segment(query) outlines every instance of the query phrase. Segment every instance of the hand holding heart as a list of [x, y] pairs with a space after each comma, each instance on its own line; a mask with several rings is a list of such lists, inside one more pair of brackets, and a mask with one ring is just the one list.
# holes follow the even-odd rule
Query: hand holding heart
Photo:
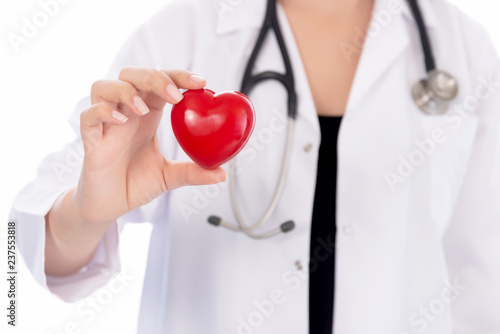
[[[202, 166], [215, 169], [207, 170], [192, 162], [176, 162], [165, 159], [159, 148], [157, 132], [165, 103], [178, 104], [184, 98], [178, 88], [200, 90], [206, 85], [205, 80], [186, 71], [159, 71], [147, 68], [131, 67], [122, 70], [118, 80], [97, 81], [92, 88], [92, 106], [81, 114], [81, 134], [85, 149], [84, 161], [78, 186], [67, 194], [69, 202], [73, 205], [72, 210], [80, 221], [91, 223], [109, 223], [126, 213], [148, 203], [165, 192], [186, 185], [212, 184], [223, 181], [226, 177], [225, 171], [217, 165], [241, 148], [247, 138], [234, 138], [238, 143], [207, 162], [210, 164]], [[247, 128], [253, 128], [253, 119], [248, 120]], [[242, 136], [248, 135], [248, 129], [238, 134]], [[227, 130], [228, 124], [221, 124], [222, 128]], [[220, 117], [224, 117], [224, 113], [215, 113]], [[187, 126], [192, 131], [194, 127]], [[223, 151], [223, 146], [217, 148]]]

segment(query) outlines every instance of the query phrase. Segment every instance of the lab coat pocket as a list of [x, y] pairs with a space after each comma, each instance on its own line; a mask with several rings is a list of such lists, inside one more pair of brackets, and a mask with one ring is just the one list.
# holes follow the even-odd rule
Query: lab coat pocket
[[460, 103], [460, 96], [455, 103], [451, 105], [447, 112], [443, 115], [437, 116], [422, 116], [423, 137], [415, 140], [417, 148], [428, 161], [428, 170], [430, 174], [430, 190], [428, 199], [430, 210], [430, 216], [440, 233], [444, 232], [449, 222], [451, 221], [462, 183], [463, 183], [473, 145], [477, 127], [477, 116], [474, 109], [468, 108], [464, 103]]

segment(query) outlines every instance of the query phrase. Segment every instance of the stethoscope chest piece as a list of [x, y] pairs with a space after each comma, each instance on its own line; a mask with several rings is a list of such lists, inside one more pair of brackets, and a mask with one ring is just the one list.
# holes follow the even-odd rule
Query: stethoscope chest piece
[[435, 95], [444, 100], [449, 101], [453, 99], [457, 96], [458, 92], [458, 82], [455, 77], [448, 73], [442, 70], [433, 70], [428, 74], [429, 88], [433, 91]]
[[438, 115], [445, 114], [449, 108], [450, 102], [458, 95], [458, 82], [454, 77], [445, 71], [437, 70], [433, 70], [428, 73], [428, 77], [417, 82], [412, 89], [413, 98], [417, 106], [425, 113], [431, 115]]

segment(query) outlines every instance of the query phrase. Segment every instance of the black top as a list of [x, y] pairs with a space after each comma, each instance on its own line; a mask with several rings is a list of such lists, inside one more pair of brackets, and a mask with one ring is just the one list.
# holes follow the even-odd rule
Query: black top
[[321, 138], [317, 171], [317, 178], [312, 221], [311, 234], [309, 275], [310, 279], [309, 292], [309, 334], [332, 334], [334, 289], [334, 279], [335, 251], [334, 246], [336, 229], [335, 225], [336, 199], [337, 148], [337, 137], [342, 117], [324, 117], [320, 116]]

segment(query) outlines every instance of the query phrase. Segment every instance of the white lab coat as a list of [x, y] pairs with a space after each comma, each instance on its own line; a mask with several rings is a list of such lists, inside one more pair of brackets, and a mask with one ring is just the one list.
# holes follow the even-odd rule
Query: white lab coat
[[[438, 66], [457, 77], [461, 91], [447, 116], [426, 116], [415, 107], [410, 94], [411, 85], [424, 76], [423, 56], [415, 23], [405, 3], [377, 0], [367, 45], [363, 52], [339, 134], [335, 315], [334, 328], [335, 334], [397, 334], [425, 332], [429, 334], [500, 333], [500, 133], [498, 57], [484, 29], [445, 0], [420, 0]], [[43, 271], [44, 255], [44, 217], [58, 196], [77, 183], [81, 162], [80, 138], [62, 152], [49, 155], [40, 166], [39, 176], [18, 195], [10, 217], [18, 221], [18, 240], [24, 259], [38, 282], [66, 301], [81, 299], [104, 284], [121, 269], [118, 254], [119, 226], [127, 222], [153, 222], [153, 227], [140, 313], [138, 333], [261, 333], [308, 333], [308, 279], [307, 266], [320, 132], [315, 108], [300, 56], [281, 6], [277, 11], [294, 70], [299, 103], [291, 165], [283, 195], [265, 230], [292, 218], [296, 224], [295, 231], [260, 242], [205, 222], [212, 213], [234, 223], [227, 183], [215, 186], [182, 188], [163, 195], [152, 203], [121, 218], [105, 235], [93, 260], [79, 273], [67, 278], [46, 277]], [[183, 68], [204, 76], [213, 91], [238, 90], [246, 63], [255, 42], [265, 10], [265, 0], [227, 1], [182, 0], [171, 3], [138, 30], [121, 50], [108, 77], [116, 78], [120, 69], [133, 64], [165, 69]], [[248, 222], [257, 220], [270, 202], [279, 174], [285, 139], [286, 92], [278, 83], [264, 83], [251, 94], [257, 113], [257, 126], [246, 149], [238, 156], [238, 201]], [[168, 105], [159, 129], [160, 147], [168, 159], [187, 160], [172, 134]], [[284, 69], [274, 36], [267, 40], [257, 65], [257, 71]], [[78, 134], [78, 114], [91, 103], [84, 98], [70, 120]], [[316, 261], [332, 248], [325, 239], [325, 249], [318, 250]], [[341, 46], [351, 52], [357, 41]]]

